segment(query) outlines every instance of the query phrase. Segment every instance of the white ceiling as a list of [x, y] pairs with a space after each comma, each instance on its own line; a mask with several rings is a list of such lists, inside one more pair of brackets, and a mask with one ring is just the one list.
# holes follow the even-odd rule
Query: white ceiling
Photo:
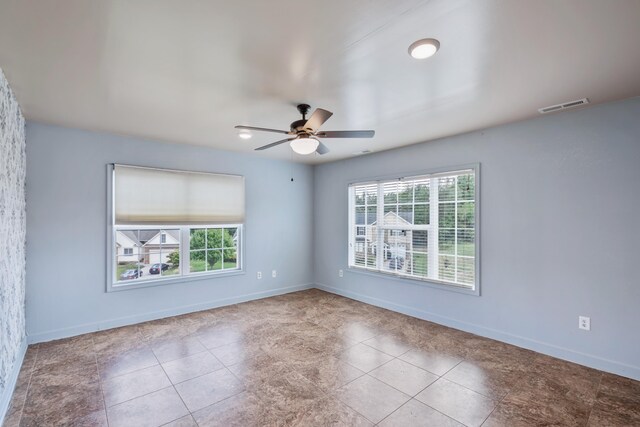
[[[299, 117], [294, 105], [303, 102], [335, 112], [322, 130], [376, 129], [373, 140], [324, 140], [331, 151], [328, 155], [293, 156], [296, 161], [315, 163], [348, 157], [360, 150], [378, 151], [540, 115], [537, 108], [585, 97], [599, 103], [640, 95], [640, 0], [322, 0], [216, 1], [174, 0], [98, 1], [76, 0], [0, 0], [0, 64], [14, 89], [28, 119], [75, 127], [245, 152], [281, 138], [276, 134], [257, 134], [249, 141], [239, 139], [233, 125], [242, 124], [285, 129]], [[410, 43], [425, 36], [440, 39], [441, 49], [433, 58], [417, 62], [406, 53]], [[290, 159], [291, 149], [285, 144], [258, 154], [266, 157]]]

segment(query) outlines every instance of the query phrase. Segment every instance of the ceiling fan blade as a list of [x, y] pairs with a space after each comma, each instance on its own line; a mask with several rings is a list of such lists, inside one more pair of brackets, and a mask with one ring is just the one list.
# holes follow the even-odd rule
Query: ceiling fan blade
[[293, 140], [297, 138], [289, 138], [285, 139], [271, 143], [267, 145], [256, 148], [255, 151], [259, 151], [267, 149], [281, 144], [287, 142], [288, 142]]
[[375, 131], [371, 130], [358, 130], [356, 131], [328, 131], [316, 133], [316, 137], [329, 138], [371, 138], [375, 135]]
[[318, 107], [304, 125], [305, 129], [310, 129], [315, 133], [333, 114], [332, 112], [319, 108]]
[[316, 152], [321, 155], [323, 155], [329, 152], [330, 151], [326, 145], [319, 141], [318, 140], [319, 144], [316, 150]]
[[257, 131], [261, 131], [278, 133], [285, 134], [292, 134], [288, 131], [286, 131], [274, 129], [265, 128], [239, 125], [234, 127], [237, 129], [252, 130]]

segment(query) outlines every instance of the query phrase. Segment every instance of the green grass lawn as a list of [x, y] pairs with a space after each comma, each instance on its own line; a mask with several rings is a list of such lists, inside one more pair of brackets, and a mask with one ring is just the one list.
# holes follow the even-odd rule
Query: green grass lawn
[[[467, 256], [475, 256], [475, 243], [458, 243], [457, 247], [458, 255]], [[454, 244], [446, 244], [440, 243], [439, 248], [439, 253], [442, 255], [454, 255]]]
[[412, 262], [413, 274], [427, 277], [428, 267], [428, 263], [427, 254], [417, 253], [413, 254]]
[[[205, 260], [191, 260], [190, 267], [190, 272], [202, 272], [206, 271]], [[117, 265], [116, 275], [117, 274], [116, 280], [121, 280], [119, 276], [127, 270], [138, 268], [136, 263], [126, 263], [128, 264]], [[168, 276], [177, 275], [180, 273], [179, 266], [170, 266], [169, 269], [162, 272], [162, 276]], [[236, 262], [224, 262], [224, 269], [238, 269]], [[220, 260], [208, 269], [211, 271], [221, 270], [222, 261]], [[156, 275], [148, 276], [145, 274], [140, 278], [151, 277], [159, 277]]]
[[170, 266], [168, 269], [162, 272], [162, 276], [166, 276], [175, 275], [179, 274], [179, 266], [174, 266], [176, 267]]
[[[206, 271], [206, 260], [190, 260], [190, 272], [201, 272]], [[224, 269], [236, 269], [237, 266], [236, 262], [224, 262]], [[222, 261], [220, 260], [213, 265], [214, 266], [209, 268], [209, 271], [221, 270]]]

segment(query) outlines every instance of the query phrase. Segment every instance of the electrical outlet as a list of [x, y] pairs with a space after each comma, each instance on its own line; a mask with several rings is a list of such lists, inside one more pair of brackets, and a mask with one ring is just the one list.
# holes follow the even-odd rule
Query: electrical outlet
[[277, 272], [276, 270], [272, 270], [272, 278], [276, 278], [277, 276]]
[[583, 316], [579, 316], [579, 329], [590, 331], [590, 317]]
[[341, 276], [341, 279], [344, 275], [344, 273], [342, 269], [341, 270], [340, 268], [338, 273], [340, 278]]
[[257, 279], [262, 279], [262, 272], [258, 271], [257, 274]]

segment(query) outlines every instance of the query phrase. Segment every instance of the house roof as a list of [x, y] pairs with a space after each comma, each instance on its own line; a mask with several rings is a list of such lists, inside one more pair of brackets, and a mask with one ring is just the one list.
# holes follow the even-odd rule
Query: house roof
[[[368, 224], [375, 225], [377, 222], [377, 215], [374, 213], [367, 213], [369, 214], [361, 213], [356, 213], [355, 220], [356, 218], [356, 224]], [[398, 214], [394, 212], [389, 212], [384, 215], [385, 223], [388, 223], [387, 218], [392, 215], [404, 224], [411, 224], [412, 219], [413, 220], [411, 212], [402, 212]], [[366, 215], [366, 221], [364, 220]]]
[[[156, 229], [150, 230], [143, 229], [139, 230], [120, 230], [119, 232], [124, 235], [132, 241], [138, 246], [143, 246], [151, 240], [161, 232], [160, 230]], [[179, 230], [175, 230], [164, 230], [168, 235], [172, 236], [175, 240], [179, 240]]]
[[142, 246], [142, 243], [138, 239], [137, 234], [135, 231], [127, 230], [119, 230], [118, 232], [125, 236], [129, 239], [134, 242], [134, 244], [138, 246]]
[[[174, 240], [179, 241], [180, 237], [180, 233], [179, 230], [172, 229], [170, 230], [140, 230], [140, 234], [141, 238], [140, 240], [144, 242], [143, 246], [148, 244], [152, 240], [159, 234], [163, 231], [167, 234], [171, 236]], [[144, 234], [144, 239], [142, 238]]]

